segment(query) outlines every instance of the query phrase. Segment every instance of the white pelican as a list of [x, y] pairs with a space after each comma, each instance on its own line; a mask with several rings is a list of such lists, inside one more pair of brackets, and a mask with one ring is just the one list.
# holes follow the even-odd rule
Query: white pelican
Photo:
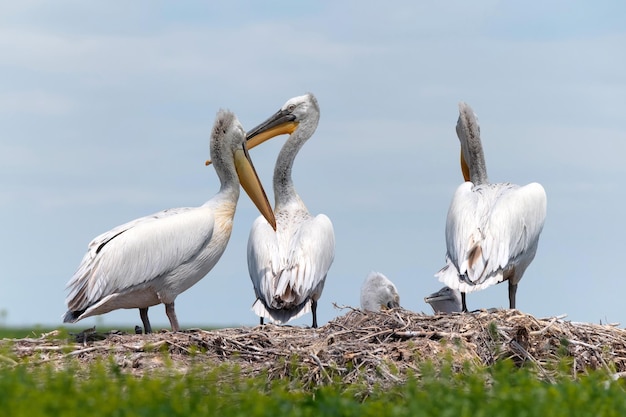
[[163, 303], [173, 331], [179, 331], [179, 326], [174, 307], [175, 297], [196, 283], [213, 268], [226, 248], [230, 235], [241, 184], [272, 227], [275, 223], [271, 207], [251, 162], [245, 144], [245, 131], [233, 113], [222, 109], [218, 114], [211, 134], [210, 151], [221, 186], [219, 192], [202, 206], [170, 209], [137, 219], [115, 228], [95, 238], [88, 246], [88, 250], [77, 271], [67, 285], [70, 291], [66, 300], [68, 309], [63, 322], [74, 322], [90, 316], [98, 315], [122, 308], [139, 308], [141, 319], [146, 333], [151, 333], [151, 328], [147, 313], [150, 306]]
[[397, 290], [395, 286], [386, 276], [381, 273], [372, 271], [366, 278], [361, 288], [360, 302], [362, 310], [377, 312], [384, 309], [396, 308], [400, 306], [400, 298]]
[[317, 302], [321, 295], [327, 274], [334, 258], [335, 239], [332, 223], [326, 215], [312, 216], [295, 190], [291, 173], [295, 157], [302, 146], [313, 135], [319, 120], [319, 105], [311, 93], [288, 100], [279, 111], [248, 133], [248, 147], [251, 148], [277, 135], [290, 134], [278, 156], [274, 171], [273, 182], [275, 201], [276, 230], [272, 229], [264, 218], [258, 217], [253, 224], [248, 241], [248, 268], [257, 298], [252, 308], [262, 324], [265, 317], [279, 323], [285, 323], [310, 311], [313, 317], [312, 327], [317, 327]]
[[425, 302], [431, 305], [435, 313], [445, 313], [462, 312], [462, 305], [461, 294], [459, 290], [445, 286], [438, 291], [424, 298]]
[[517, 286], [528, 266], [534, 258], [546, 215], [546, 195], [542, 186], [537, 183], [519, 186], [508, 183], [489, 184], [480, 136], [480, 129], [475, 115], [468, 105], [462, 102], [458, 105], [460, 113], [456, 128], [461, 145], [461, 164], [465, 182], [457, 188], [448, 212], [446, 225], [447, 263], [436, 275], [446, 286], [462, 291], [462, 309], [466, 312], [465, 293], [480, 290], [508, 279], [509, 307], [514, 309]]

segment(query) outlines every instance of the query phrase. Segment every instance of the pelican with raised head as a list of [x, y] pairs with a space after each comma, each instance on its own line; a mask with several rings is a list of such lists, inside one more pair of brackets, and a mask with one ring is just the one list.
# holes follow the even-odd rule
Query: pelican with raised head
[[118, 309], [138, 308], [145, 332], [150, 333], [151, 327], [148, 317], [148, 307], [163, 303], [173, 332], [180, 329], [174, 306], [176, 297], [199, 281], [214, 267], [225, 250], [230, 237], [241, 184], [267, 221], [268, 229], [276, 226], [273, 212], [247, 152], [245, 141], [245, 131], [233, 113], [222, 109], [218, 114], [211, 133], [210, 151], [216, 172], [221, 182], [220, 191], [202, 206], [170, 209], [131, 221], [96, 237], [88, 246], [88, 250], [77, 271], [68, 283], [69, 294], [66, 300], [68, 309], [63, 321], [72, 323], [90, 316], [99, 315]]
[[386, 276], [381, 273], [372, 271], [367, 276], [361, 288], [360, 302], [362, 310], [367, 311], [377, 312], [381, 310], [400, 307], [400, 298], [396, 286]]
[[265, 317], [277, 323], [285, 323], [312, 311], [312, 327], [317, 327], [317, 303], [322, 293], [327, 274], [334, 258], [335, 241], [333, 225], [325, 214], [311, 215], [295, 189], [292, 177], [292, 168], [297, 153], [315, 131], [319, 120], [319, 107], [316, 99], [311, 93], [288, 100], [280, 110], [247, 134], [248, 146], [251, 148], [277, 135], [290, 134], [278, 155], [273, 177], [275, 201], [276, 231], [263, 217], [258, 217], [252, 225], [248, 243], [248, 268], [256, 296], [252, 309], [260, 318], [260, 324]]
[[547, 198], [543, 187], [537, 183], [520, 186], [508, 183], [489, 183], [487, 174], [478, 121], [470, 106], [462, 102], [458, 105], [460, 114], [455, 128], [461, 144], [461, 166], [465, 182], [457, 188], [448, 212], [446, 226], [446, 264], [435, 276], [447, 286], [462, 291], [462, 310], [467, 311], [464, 293], [480, 290], [504, 281], [508, 281], [509, 308], [515, 308], [517, 286], [527, 268], [535, 256], [546, 215]]
[[438, 291], [424, 298], [424, 301], [430, 305], [435, 313], [446, 313], [461, 312], [463, 311], [462, 306], [461, 294], [459, 290], [445, 286]]

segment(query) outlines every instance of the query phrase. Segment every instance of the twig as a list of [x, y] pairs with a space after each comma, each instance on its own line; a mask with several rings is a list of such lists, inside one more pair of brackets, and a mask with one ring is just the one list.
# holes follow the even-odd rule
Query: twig
[[318, 366], [320, 370], [320, 371], [329, 382], [332, 382], [330, 377], [326, 371], [322, 363], [319, 358], [314, 354], [312, 352], [309, 356], [315, 361]]
[[543, 334], [557, 322], [558, 318], [556, 317], [554, 317], [545, 327], [540, 330], [536, 331], [532, 331], [528, 333], [532, 336], [538, 336]]

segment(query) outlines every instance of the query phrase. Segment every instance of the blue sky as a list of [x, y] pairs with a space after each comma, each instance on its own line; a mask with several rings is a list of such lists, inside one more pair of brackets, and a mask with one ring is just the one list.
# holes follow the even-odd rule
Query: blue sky
[[[626, 254], [623, 177], [625, 172], [626, 53], [625, 5], [617, 1], [445, 2], [392, 1], [375, 7], [361, 2], [134, 2], [0, 2], [0, 216], [1, 222], [0, 325], [60, 325], [66, 293], [64, 289], [94, 236], [125, 222], [169, 207], [201, 205], [220, 187], [213, 170], [205, 167], [210, 129], [219, 107], [233, 110], [248, 130], [276, 111], [288, 98], [310, 91], [318, 98], [322, 116], [316, 133], [299, 154], [293, 170], [297, 190], [313, 214], [327, 213], [336, 228], [336, 254], [318, 310], [321, 325], [341, 313], [331, 304], [358, 306], [360, 286], [370, 270], [381, 271], [397, 285], [404, 308], [431, 313], [422, 297], [441, 287], [433, 275], [445, 262], [445, 216], [454, 191], [462, 180], [455, 127], [458, 101], [467, 101], [479, 116], [489, 176], [493, 182], [542, 183], [548, 195], [548, 215], [535, 260], [522, 279], [517, 293], [518, 309], [539, 316], [566, 314], [573, 321], [626, 322], [621, 296], [626, 292], [626, 282], [613, 262]], [[180, 326], [255, 325], [258, 320], [250, 310], [254, 298], [246, 264], [246, 246], [250, 226], [258, 212], [242, 194], [229, 247], [214, 271], [176, 300]], [[250, 152], [271, 199], [271, 177], [275, 159], [286, 138], [277, 138]], [[468, 295], [469, 308], [507, 306], [506, 284]], [[139, 325], [137, 310], [115, 312], [77, 324]], [[162, 305], [150, 309], [153, 325], [169, 327]], [[310, 314], [292, 323], [310, 324]]]

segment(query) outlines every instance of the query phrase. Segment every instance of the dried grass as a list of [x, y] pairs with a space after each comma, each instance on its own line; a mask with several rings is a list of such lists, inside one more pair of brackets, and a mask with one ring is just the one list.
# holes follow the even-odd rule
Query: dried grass
[[149, 335], [122, 334], [118, 332], [102, 334], [87, 330], [76, 336], [76, 340], [58, 339], [55, 332], [36, 338], [0, 340], [0, 347], [10, 350], [16, 359], [0, 355], [0, 366], [14, 366], [26, 358], [32, 366], [47, 363], [63, 369], [74, 358], [82, 363], [89, 363], [108, 356], [123, 371], [139, 376], [157, 369], [166, 369], [181, 373], [198, 364], [210, 368], [224, 364], [236, 365], [244, 376], [266, 375], [269, 380], [287, 378], [298, 381], [307, 387], [339, 380], [345, 383], [386, 386], [403, 382], [409, 374], [420, 375], [422, 362], [429, 361], [437, 366], [451, 361], [454, 371], [460, 371], [466, 366], [488, 366], [503, 358], [510, 358], [519, 366], [532, 366], [540, 378], [551, 381], [565, 357], [573, 377], [592, 369], [603, 369], [617, 377], [626, 375], [626, 330], [614, 326], [568, 322], [562, 316], [539, 319], [516, 310], [482, 311], [466, 314], [425, 315], [398, 309], [369, 314], [349, 307], [341, 307], [348, 312], [317, 329], [269, 325], [246, 328], [231, 328], [209, 331], [194, 329], [173, 333], [165, 331]]

